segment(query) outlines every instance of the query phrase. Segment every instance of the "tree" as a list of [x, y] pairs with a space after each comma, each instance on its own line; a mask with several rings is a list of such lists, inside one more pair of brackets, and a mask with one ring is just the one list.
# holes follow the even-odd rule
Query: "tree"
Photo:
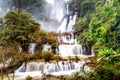
[[75, 35], [79, 36], [78, 39], [81, 44], [83, 44], [83, 45], [86, 49], [86, 54], [91, 54], [92, 41], [90, 41], [88, 37], [89, 35], [88, 31], [89, 25], [89, 24], [91, 20], [94, 16], [95, 12], [94, 14], [95, 10], [95, 6], [96, 2], [99, 2], [96, 0], [91, 0], [93, 1], [89, 0], [71, 0], [71, 4], [70, 2], [71, 6], [70, 4], [70, 10], [72, 8], [77, 10], [72, 10], [77, 12], [77, 15], [78, 17], [76, 23], [73, 28], [75, 31]]
[[[41, 29], [40, 28], [40, 24], [34, 20], [32, 18], [31, 20], [31, 15], [26, 13], [10, 12], [8, 12], [1, 23], [2, 25], [3, 23], [3, 27], [1, 24], [0, 31], [0, 48], [1, 54], [0, 52], [1, 57], [0, 59], [0, 63], [5, 63], [10, 59], [11, 61], [6, 65], [8, 66], [3, 66], [1, 69], [1, 73], [7, 73], [7, 74], [12, 72], [13, 74], [14, 75], [15, 68], [16, 70], [23, 62], [27, 62], [28, 60], [32, 60], [36, 59], [35, 55], [29, 54], [25, 54], [28, 53], [28, 49], [30, 44], [33, 43], [37, 43], [37, 48], [35, 49], [42, 51], [42, 46], [47, 43], [52, 44], [50, 45], [55, 44], [57, 43], [57, 39], [54, 37], [52, 33], [48, 33], [45, 31]], [[19, 47], [23, 48], [22, 49], [22, 52], [19, 51]], [[14, 80], [14, 76], [13, 75], [13, 78]]]
[[0, 30], [0, 34], [1, 40], [0, 38], [1, 44], [2, 45], [4, 45], [6, 42], [6, 45], [11, 44], [17, 43], [17, 47], [16, 45], [17, 48], [20, 47], [24, 50], [22, 51], [28, 51], [28, 45], [29, 47], [30, 43], [34, 43], [32, 42], [36, 43], [41, 46], [46, 43], [52, 44], [53, 43], [57, 43], [57, 39], [51, 34], [44, 31], [45, 30], [40, 29], [40, 24], [34, 20], [32, 18], [31, 20], [31, 15], [26, 13], [20, 13], [20, 14], [17, 12], [11, 12], [7, 13], [4, 20], [5, 20], [5, 22], [4, 27], [1, 27]]
[[38, 18], [39, 15], [46, 14], [44, 13], [45, 9], [44, 11], [46, 3], [45, 0], [28, 0], [30, 1], [26, 0], [12, 0], [12, 2], [10, 3], [12, 3], [11, 7], [15, 10], [18, 10], [18, 12], [22, 11], [20, 12], [26, 12], [30, 13], [35, 16], [37, 15]]
[[10, 80], [10, 78], [8, 74], [11, 73], [13, 74], [12, 79], [13, 80], [14, 80], [14, 76], [15, 68], [16, 70], [18, 66], [15, 67], [15, 65], [20, 63], [19, 60], [20, 62], [20, 58], [21, 58], [24, 56], [17, 54], [17, 52], [14, 47], [16, 45], [12, 45], [12, 47], [10, 46], [5, 47], [7, 46], [1, 46], [0, 49], [0, 64], [1, 62], [0, 67], [0, 72], [2, 80], [3, 80], [5, 74], [7, 76], [8, 80]]
[[40, 24], [33, 20], [32, 20], [30, 15], [26, 13], [20, 13], [20, 14], [16, 12], [10, 12], [6, 14], [5, 19], [5, 25], [3, 26], [6, 26], [0, 29], [1, 30], [0, 34], [1, 38], [0, 40], [5, 42], [5, 40], [7, 44], [9, 43], [13, 43], [17, 42], [19, 45], [20, 46], [22, 47], [23, 51], [27, 51], [28, 49], [29, 44], [34, 41], [33, 40], [33, 38], [29, 35], [34, 35], [36, 33], [40, 31]]
[[[94, 4], [95, 8], [95, 10], [93, 11], [88, 11], [89, 13], [84, 15], [83, 17], [79, 17], [76, 24], [75, 25], [75, 30], [77, 34], [77, 31], [79, 36], [78, 39], [81, 42], [79, 43], [85, 44], [89, 44], [93, 47], [96, 52], [97, 53], [101, 54], [101, 52], [106, 52], [104, 53], [102, 54], [106, 55], [104, 54], [109, 54], [117, 51], [118, 53], [119, 49], [119, 36], [118, 38], [119, 34], [119, 14], [120, 12], [119, 7], [120, 9], [119, 4], [120, 6], [119, 1], [119, 0], [112, 1], [108, 4], [104, 4], [106, 3], [102, 0], [99, 1], [95, 3], [97, 4]], [[86, 2], [88, 0], [84, 1]], [[106, 51], [105, 50], [106, 48]]]
[[[98, 49], [102, 50], [101, 49], [103, 50], [105, 47], [109, 49], [107, 50], [111, 50], [111, 49], [115, 51], [118, 49], [119, 49], [119, 43], [120, 45], [118, 38], [117, 40], [119, 33], [119, 16], [118, 18], [120, 10], [117, 10], [120, 8], [118, 3], [116, 6], [116, 3], [118, 0], [114, 1], [113, 1], [109, 4], [105, 5], [102, 7], [96, 7], [96, 14], [95, 16], [91, 21], [89, 25], [89, 32], [91, 32], [90, 36], [92, 37], [91, 41], [92, 40], [94, 44], [95, 45], [93, 46], [98, 48], [99, 45], [99, 47], [102, 46], [102, 47]], [[114, 24], [115, 22], [115, 26]], [[116, 24], [117, 22], [117, 26]]]

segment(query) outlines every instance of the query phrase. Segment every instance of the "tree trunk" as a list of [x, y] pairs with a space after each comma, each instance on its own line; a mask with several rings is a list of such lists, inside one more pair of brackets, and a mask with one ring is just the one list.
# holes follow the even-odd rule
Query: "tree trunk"
[[3, 80], [3, 72], [2, 68], [0, 68], [1, 72], [1, 80]]
[[18, 0], [18, 13], [22, 12], [21, 11], [21, 0]]
[[12, 71], [13, 75], [12, 80], [14, 80], [15, 76], [15, 71], [14, 70]]
[[6, 75], [8, 79], [9, 80], [10, 80], [10, 78], [7, 72]]
[[91, 44], [88, 44], [87, 47], [87, 53], [85, 54], [90, 55], [92, 54], [91, 49]]

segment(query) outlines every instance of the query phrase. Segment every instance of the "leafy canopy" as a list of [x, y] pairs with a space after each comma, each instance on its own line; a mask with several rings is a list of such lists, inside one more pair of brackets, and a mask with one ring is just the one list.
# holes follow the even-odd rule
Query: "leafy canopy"
[[[16, 43], [20, 45], [24, 51], [28, 51], [28, 48], [29, 44], [34, 42], [42, 45], [43, 44], [47, 43], [47, 42], [52, 44], [53, 43], [57, 43], [56, 37], [55, 39], [53, 36], [53, 35], [48, 33], [44, 31], [40, 28], [40, 24], [31, 18], [31, 15], [27, 13], [10, 12], [9, 12], [8, 12], [4, 18], [4, 27], [3, 25], [0, 29], [0, 34], [1, 40], [0, 38], [1, 44], [5, 45], [4, 44], [6, 43], [8, 46], [8, 44], [12, 44]], [[6, 42], [5, 43], [4, 43], [2, 42]]]

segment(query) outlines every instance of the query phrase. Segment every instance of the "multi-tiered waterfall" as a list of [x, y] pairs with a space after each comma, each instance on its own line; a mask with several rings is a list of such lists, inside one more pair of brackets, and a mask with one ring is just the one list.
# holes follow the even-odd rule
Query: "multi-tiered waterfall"
[[[75, 33], [74, 35], [73, 27], [75, 23], [77, 15], [77, 12], [74, 12], [69, 10], [69, 6], [68, 5], [64, 3], [58, 1], [57, 4], [54, 4], [56, 8], [57, 11], [57, 15], [55, 12], [54, 14], [60, 17], [57, 17], [59, 22], [60, 22], [60, 24], [57, 30], [56, 31], [57, 34], [59, 34], [58, 38], [60, 45], [58, 46], [59, 50], [58, 52], [60, 56], [64, 57], [73, 56], [83, 56], [83, 53], [85, 56], [86, 51], [85, 47], [81, 46], [83, 45], [78, 44], [76, 37]], [[57, 7], [61, 5], [62, 3], [62, 7]], [[64, 5], [64, 6], [63, 8], [63, 3]], [[61, 14], [58, 14], [59, 13]], [[56, 19], [56, 16], [55, 17]]]
[[[75, 24], [77, 13], [75, 12], [69, 11], [68, 5], [65, 4], [65, 1], [59, 0], [55, 0], [56, 3], [52, 3], [53, 10], [51, 11], [51, 15], [50, 15], [51, 17], [56, 19], [60, 23], [57, 30], [56, 31], [57, 34], [61, 34], [58, 36], [57, 36], [59, 41], [58, 52], [60, 56], [65, 57], [67, 57], [86, 56], [82, 54], [85, 53], [85, 49], [81, 46], [83, 45], [78, 44], [78, 43], [74, 34], [73, 28], [72, 30], [74, 24]], [[78, 71], [85, 69], [85, 70], [89, 70], [90, 68], [87, 66], [82, 66], [86, 63], [85, 62], [84, 60], [79, 61], [70, 60], [66, 61], [58, 61], [60, 62], [55, 61], [51, 63], [47, 62], [33, 62], [23, 63], [23, 64], [20, 68], [16, 70], [16, 76], [20, 76], [20, 78], [25, 77], [29, 75], [33, 77], [35, 77], [42, 76], [43, 72], [45, 74], [50, 74], [58, 76], [63, 75], [70, 75]], [[37, 44], [33, 43], [30, 46], [30, 47], [29, 51], [34, 54], [35, 45]], [[46, 51], [48, 47], [49, 49], [50, 47], [47, 43], [43, 49], [43, 51]], [[26, 68], [25, 70], [25, 66], [26, 64]]]

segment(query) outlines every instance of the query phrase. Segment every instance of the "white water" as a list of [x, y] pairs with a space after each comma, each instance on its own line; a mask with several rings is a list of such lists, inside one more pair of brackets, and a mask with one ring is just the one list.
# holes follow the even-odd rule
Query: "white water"
[[75, 44], [77, 45], [59, 45], [59, 55], [63, 57], [74, 56], [81, 56], [82, 54], [82, 47], [83, 46], [79, 45]]
[[35, 49], [36, 43], [31, 43], [29, 47], [29, 53], [35, 54]]
[[[25, 72], [21, 72], [22, 67], [24, 68], [24, 66], [22, 66], [17, 70], [15, 74], [16, 77], [18, 77], [14, 80], [20, 80], [18, 79], [22, 80], [20, 79], [24, 80], [27, 76], [31, 75], [30, 76], [37, 78], [35, 77], [39, 78], [37, 77], [42, 77], [43, 74], [47, 75], [48, 74], [49, 74], [57, 76], [66, 75], [71, 75], [76, 72], [82, 70], [83, 70], [83, 64], [86, 62], [82, 61], [77, 62], [73, 61], [61, 61], [59, 62], [48, 63], [42, 62], [31, 62], [27, 63], [27, 68]], [[90, 67], [86, 66], [85, 65], [85, 70], [88, 71], [90, 71]]]
[[[59, 25], [57, 30], [55, 31], [58, 33], [64, 34], [62, 33], [66, 32], [70, 34], [66, 35], [64, 35], [58, 36], [58, 38], [60, 45], [58, 47], [58, 52], [61, 57], [67, 57], [71, 56], [73, 57], [78, 56], [78, 57], [80, 56], [85, 57], [85, 55], [83, 55], [84, 51], [84, 47], [83, 49], [82, 45], [78, 44], [77, 40], [75, 39], [75, 35], [73, 33], [73, 29], [72, 29], [74, 24], [75, 24], [77, 13], [73, 14], [70, 12], [69, 11], [68, 6], [66, 10], [65, 8], [65, 3], [60, 0], [57, 2], [56, 0], [56, 3], [52, 2], [48, 2], [52, 4], [53, 8], [53, 9], [50, 16], [53, 18], [57, 19], [61, 24]], [[79, 62], [73, 61], [62, 61], [58, 62], [47, 63], [43, 62], [35, 62], [23, 63], [23, 65], [18, 69], [16, 71], [15, 75], [19, 77], [18, 78], [14, 80], [17, 80], [22, 79], [22, 80], [29, 75], [33, 77], [42, 77], [43, 73], [46, 74], [51, 74], [56, 76], [65, 75], [71, 75], [76, 72], [82, 70], [83, 70], [83, 66], [85, 63], [85, 61], [77, 61]], [[33, 55], [35, 52], [35, 45], [37, 44], [33, 43], [29, 46], [31, 46], [29, 50]], [[50, 50], [50, 47], [48, 44], [44, 45], [43, 50], [43, 51], [47, 51]], [[84, 70], [90, 71], [90, 67], [85, 65]], [[25, 72], [22, 72], [25, 67], [25, 64], [27, 65], [26, 68]], [[68, 20], [69, 18], [69, 22]]]
[[[27, 65], [26, 72], [30, 72], [39, 71], [47, 74], [55, 72], [63, 71], [76, 70], [80, 70], [82, 66], [84, 63], [84, 61], [80, 62], [70, 61], [61, 61], [59, 62], [48, 63], [42, 62], [31, 62], [27, 63]], [[22, 73], [21, 69], [24, 68], [25, 63], [23, 63], [23, 65], [16, 71], [19, 72], [21, 71]]]
[[49, 44], [45, 44], [44, 46], [43, 44], [43, 52], [50, 51], [51, 53], [51, 46]]

